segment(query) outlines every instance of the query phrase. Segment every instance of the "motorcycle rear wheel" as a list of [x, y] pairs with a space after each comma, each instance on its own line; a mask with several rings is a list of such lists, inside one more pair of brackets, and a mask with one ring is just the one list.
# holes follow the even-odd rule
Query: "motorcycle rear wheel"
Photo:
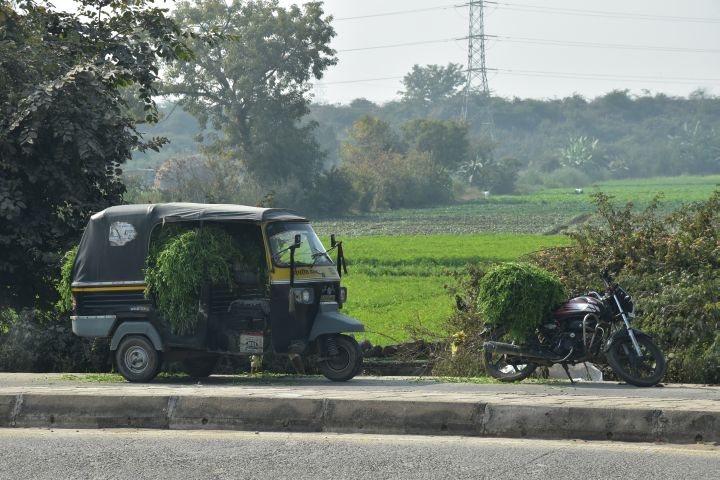
[[663, 353], [650, 338], [638, 335], [637, 340], [640, 346], [642, 357], [638, 357], [630, 338], [626, 336], [614, 341], [606, 356], [609, 365], [618, 377], [630, 384], [641, 387], [650, 387], [658, 384], [666, 372], [666, 362]]
[[503, 382], [511, 382], [520, 381], [530, 376], [536, 369], [538, 365], [532, 362], [522, 364], [505, 354], [499, 354], [486, 348], [484, 351], [484, 358], [486, 370], [489, 375]]

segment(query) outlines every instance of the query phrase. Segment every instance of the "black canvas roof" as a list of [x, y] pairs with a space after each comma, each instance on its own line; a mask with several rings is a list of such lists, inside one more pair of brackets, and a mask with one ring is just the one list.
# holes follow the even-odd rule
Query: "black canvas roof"
[[143, 204], [114, 206], [97, 213], [92, 216], [84, 232], [73, 269], [73, 285], [112, 283], [143, 283], [145, 263], [148, 251], [151, 232], [156, 225], [171, 222], [198, 221], [245, 221], [252, 222], [275, 221], [307, 221], [307, 219], [285, 209], [265, 208], [226, 204], [168, 203], [162, 204]]

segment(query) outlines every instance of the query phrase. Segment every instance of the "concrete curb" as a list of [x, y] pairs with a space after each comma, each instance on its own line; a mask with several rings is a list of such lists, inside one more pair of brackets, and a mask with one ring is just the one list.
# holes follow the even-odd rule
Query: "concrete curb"
[[0, 394], [0, 427], [208, 429], [393, 434], [453, 435], [518, 438], [603, 440], [684, 443], [720, 441], [720, 411], [658, 410], [647, 408], [604, 408], [558, 405], [504, 404], [500, 402], [446, 401], [421, 401], [402, 399], [379, 400], [375, 399], [287, 398], [253, 396], [157, 395], [49, 394], [27, 393]]

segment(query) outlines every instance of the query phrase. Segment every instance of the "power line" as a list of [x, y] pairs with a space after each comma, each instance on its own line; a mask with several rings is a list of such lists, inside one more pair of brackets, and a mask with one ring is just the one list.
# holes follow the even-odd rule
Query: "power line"
[[509, 10], [529, 11], [536, 13], [542, 13], [596, 17], [662, 21], [700, 23], [720, 23], [720, 18], [687, 17], [644, 14], [636, 14], [623, 12], [601, 11], [551, 7], [526, 4], [495, 1], [489, 1], [486, 3], [496, 5], [501, 8]]
[[416, 9], [404, 10], [387, 12], [347, 17], [335, 18], [334, 21], [342, 21], [362, 19], [380, 17], [401, 15], [424, 12], [442, 10], [463, 6], [467, 5], [447, 4], [440, 6]]
[[682, 47], [660, 46], [607, 43], [571, 41], [548, 39], [494, 35], [487, 35], [490, 39], [515, 43], [561, 46], [573, 46], [599, 48], [638, 50], [669, 52], [694, 53], [720, 53], [720, 49], [711, 49]]
[[[720, 18], [710, 18], [644, 14], [639, 14], [623, 12], [590, 10], [554, 7], [498, 1], [486, 1], [485, 3], [507, 10], [527, 11], [535, 13], [541, 13], [597, 17], [642, 20], [679, 22], [700, 23], [708, 23], [713, 24], [720, 23]], [[343, 21], [392, 16], [402, 15], [466, 7], [468, 3], [448, 4], [424, 8], [393, 11], [346, 17], [335, 18], [334, 21]]]
[[338, 53], [352, 52], [361, 51], [383, 49], [394, 48], [419, 45], [444, 43], [456, 41], [461, 39], [451, 38], [445, 38], [447, 39], [442, 39], [401, 43], [390, 44], [373, 46], [345, 49], [337, 50]]
[[388, 80], [392, 80], [401, 79], [405, 77], [404, 75], [400, 76], [383, 77], [362, 79], [348, 80], [336, 81], [324, 82], [315, 82], [314, 85], [321, 86], [325, 85], [346, 84], [360, 83], [377, 81]]
[[[513, 43], [545, 45], [617, 49], [638, 50], [665, 52], [690, 53], [720, 53], [720, 49], [714, 49], [664, 46], [640, 45], [611, 43], [569, 41], [565, 40], [524, 37], [520, 37], [501, 35], [485, 35], [486, 39], [497, 41]], [[451, 38], [380, 45], [337, 50], [340, 53], [395, 48], [428, 44], [436, 44], [462, 41], [469, 39], [466, 37], [459, 38]]]
[[[487, 72], [495, 72], [499, 74], [506, 74], [528, 76], [536, 76], [566, 78], [594, 80], [619, 80], [642, 81], [656, 83], [666, 83], [695, 84], [706, 82], [716, 83], [720, 84], [720, 78], [698, 78], [676, 77], [653, 76], [631, 75], [616, 75], [597, 73], [589, 73], [567, 72], [524, 70], [493, 68], [488, 68]], [[348, 84], [369, 82], [387, 80], [395, 80], [404, 78], [404, 75], [396, 76], [323, 82], [315, 82], [317, 86], [337, 84]]]

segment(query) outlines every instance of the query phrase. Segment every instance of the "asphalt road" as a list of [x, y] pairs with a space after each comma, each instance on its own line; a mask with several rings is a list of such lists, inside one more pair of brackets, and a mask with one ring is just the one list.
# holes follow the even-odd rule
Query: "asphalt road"
[[86, 478], [210, 479], [227, 478], [258, 479], [361, 479], [410, 478], [414, 480], [436, 478], [510, 478], [514, 480], [544, 478], [557, 480], [590, 478], [653, 479], [717, 479], [720, 468], [720, 447], [712, 445], [669, 445], [596, 442], [489, 439], [485, 438], [266, 433], [201, 431], [0, 429], [0, 479], [31, 478], [35, 479]]

